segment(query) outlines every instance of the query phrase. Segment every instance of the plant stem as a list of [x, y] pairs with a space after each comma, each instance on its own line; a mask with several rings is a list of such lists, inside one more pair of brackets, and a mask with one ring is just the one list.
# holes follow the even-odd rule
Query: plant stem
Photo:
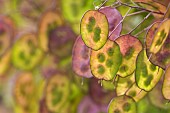
[[137, 12], [136, 12], [126, 15], [128, 16], [132, 16], [142, 13], [147, 11], [142, 10]]
[[140, 7], [136, 6], [132, 6], [128, 4], [124, 3], [123, 3], [119, 0], [119, 2], [120, 4], [128, 7], [135, 8], [141, 10], [148, 11], [146, 12], [151, 12], [157, 14], [164, 15], [164, 13], [155, 11], [153, 11]]
[[100, 6], [98, 9], [99, 11], [101, 7], [105, 5], [104, 4], [109, 0], [105, 0]]
[[128, 14], [132, 8], [130, 6], [130, 8], [126, 13], [123, 18], [117, 25], [111, 32], [109, 36], [109, 38], [112, 34], [123, 21]]
[[140, 25], [153, 13], [151, 12], [138, 24], [138, 25], [127, 34], [130, 34]]

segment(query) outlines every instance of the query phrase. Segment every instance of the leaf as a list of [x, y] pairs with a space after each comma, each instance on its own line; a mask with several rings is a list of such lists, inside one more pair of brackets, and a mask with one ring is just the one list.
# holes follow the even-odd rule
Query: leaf
[[80, 35], [76, 40], [72, 51], [72, 67], [75, 73], [79, 75], [80, 76], [84, 77], [89, 78], [93, 76], [90, 69], [90, 57], [91, 49], [86, 46], [83, 41]]
[[94, 50], [98, 50], [103, 47], [107, 40], [109, 32], [109, 28], [108, 21], [105, 15], [104, 14], [94, 10], [90, 10], [86, 12], [83, 17], [81, 21], [80, 29], [82, 38], [84, 42], [86, 45]]
[[101, 49], [97, 51], [93, 50], [91, 51], [90, 62], [90, 66], [92, 73], [96, 78], [101, 79], [107, 80], [111, 80], [115, 77], [117, 72], [118, 72], [119, 67], [122, 62], [122, 56], [120, 52], [120, 49], [117, 43], [110, 40], [109, 39], [106, 43]]
[[125, 35], [121, 36], [115, 40], [118, 44], [123, 57], [122, 58], [122, 63], [117, 74], [122, 77], [125, 77], [132, 74], [134, 71], [136, 67], [135, 64], [138, 53], [142, 50], [142, 45], [141, 43], [137, 38], [130, 35]]

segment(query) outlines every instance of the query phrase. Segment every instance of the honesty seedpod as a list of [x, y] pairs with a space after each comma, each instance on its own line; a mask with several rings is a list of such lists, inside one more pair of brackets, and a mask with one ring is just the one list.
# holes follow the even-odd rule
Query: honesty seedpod
[[122, 64], [120, 66], [119, 70], [117, 74], [122, 77], [125, 77], [132, 74], [134, 71], [136, 67], [135, 63], [136, 61], [137, 56], [142, 49], [142, 45], [140, 41], [137, 38], [130, 35], [124, 35], [122, 36], [121, 36], [115, 40], [118, 45], [119, 45], [122, 56]]
[[129, 87], [133, 87], [132, 86], [135, 82], [135, 78], [133, 74], [131, 75], [130, 75], [126, 77], [123, 78], [119, 77], [118, 78], [116, 90], [116, 92], [118, 96], [123, 95], [127, 92], [125, 91], [127, 91], [131, 88]]
[[14, 94], [16, 102], [16, 103], [25, 108], [30, 108], [27, 106], [30, 106], [32, 100], [33, 101], [34, 101], [36, 96], [34, 95], [35, 91], [35, 81], [34, 81], [32, 73], [26, 72], [28, 73], [24, 72], [26, 73], [21, 73], [16, 79], [15, 85], [14, 88]]
[[138, 87], [135, 81], [135, 75], [133, 72], [133, 74], [124, 78], [119, 77], [117, 85], [116, 90], [118, 96], [122, 95], [126, 95], [131, 97], [137, 102], [143, 98], [147, 93], [147, 92], [143, 90]]
[[170, 81], [169, 83], [170, 77], [170, 66], [168, 66], [165, 72], [165, 74], [163, 84], [162, 91], [163, 95], [166, 99], [170, 100], [170, 94], [169, 96], [170, 92]]
[[80, 29], [81, 35], [83, 40], [86, 45], [94, 50], [98, 50], [103, 47], [106, 42], [108, 38], [109, 30], [109, 26], [108, 21], [105, 15], [102, 13], [98, 11], [92, 10], [90, 10], [86, 12], [83, 17], [81, 21]]
[[159, 52], [168, 36], [170, 29], [170, 28], [166, 26], [170, 26], [170, 19], [164, 19], [166, 20], [162, 21], [158, 28], [158, 29], [155, 34], [153, 38], [152, 43], [149, 50], [152, 54], [155, 54]]
[[109, 40], [108, 40], [104, 46], [99, 50], [96, 51], [94, 50], [91, 51], [90, 62], [90, 66], [92, 73], [96, 78], [101, 79], [107, 80], [111, 80], [115, 77], [117, 72], [118, 72], [120, 64], [122, 63], [122, 57], [119, 46], [116, 42]]
[[155, 54], [150, 52], [150, 48], [153, 38], [153, 37], [159, 26], [160, 22], [155, 22], [157, 23], [154, 23], [150, 29], [148, 31], [146, 38], [146, 42], [147, 54], [148, 58], [150, 58], [149, 60], [154, 64], [159, 66], [164, 69], [170, 64], [170, 51], [169, 53], [170, 49], [170, 32], [168, 35], [164, 43], [159, 51], [160, 52], [158, 52]]
[[65, 74], [59, 73], [55, 74], [55, 75], [50, 77], [47, 83], [47, 85], [45, 89], [45, 95], [46, 105], [49, 111], [54, 112], [59, 112], [67, 105], [65, 104], [68, 99], [70, 90], [70, 82], [68, 78], [67, 78]]
[[11, 59], [11, 50], [7, 50], [9, 51], [5, 51], [7, 52], [1, 57], [0, 62], [0, 76], [4, 76], [6, 72], [7, 72], [10, 67]]
[[52, 53], [52, 54], [60, 59], [63, 59], [69, 57], [71, 55], [71, 51], [73, 46], [73, 44], [76, 38], [76, 34], [74, 33], [70, 27], [66, 26], [59, 26], [57, 27], [53, 29], [52, 28], [50, 32], [49, 30], [48, 40], [49, 40], [48, 46], [49, 48], [49, 52]]
[[4, 55], [7, 50], [8, 52], [9, 47], [10, 48], [14, 38], [14, 31], [11, 21], [10, 23], [11, 20], [6, 17], [0, 17], [0, 56], [3, 56]]
[[163, 73], [163, 69], [159, 67], [152, 64], [148, 59], [146, 55], [146, 51], [144, 50], [142, 50], [139, 54], [137, 58], [136, 67], [135, 73], [135, 77], [138, 87], [146, 91], [149, 91], [153, 89], [156, 85], [160, 79]]
[[83, 41], [80, 35], [76, 40], [72, 51], [72, 66], [75, 73], [80, 76], [84, 77], [89, 78], [93, 76], [91, 72], [90, 65], [90, 57], [91, 49], [86, 46]]
[[20, 69], [25, 70], [30, 70], [36, 67], [40, 62], [43, 57], [43, 52], [38, 48], [38, 44], [37, 39], [35, 35], [36, 34], [23, 34], [25, 35], [21, 35], [14, 45], [12, 49], [12, 62], [14, 66]]
[[[109, 37], [110, 35], [109, 39], [113, 41], [120, 36], [120, 33], [122, 29], [122, 23], [115, 29], [115, 27], [119, 24], [122, 19], [122, 17], [118, 10], [114, 8], [110, 7], [104, 7], [100, 9], [99, 12], [101, 12], [106, 15], [107, 19], [108, 19], [109, 27]], [[113, 31], [114, 29], [114, 32], [111, 31]]]
[[39, 29], [38, 34], [39, 44], [42, 50], [46, 52], [50, 49], [48, 47], [49, 41], [49, 34], [50, 34], [52, 30], [56, 29], [57, 27], [62, 25], [63, 23], [62, 18], [56, 13], [58, 12], [52, 11], [48, 11], [42, 15], [42, 19], [40, 21], [39, 25]]
[[137, 112], [136, 109], [136, 105], [135, 101], [131, 98], [127, 96], [123, 95], [122, 96], [118, 96], [118, 97], [112, 99], [108, 107], [108, 113], [136, 113]]

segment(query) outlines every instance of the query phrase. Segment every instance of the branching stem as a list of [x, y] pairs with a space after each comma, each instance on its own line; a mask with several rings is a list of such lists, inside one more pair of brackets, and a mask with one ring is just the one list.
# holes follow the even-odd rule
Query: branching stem
[[109, 36], [109, 38], [112, 34], [123, 21], [128, 14], [132, 8], [129, 8], [129, 9], [126, 13], [123, 18], [112, 31]]
[[130, 34], [139, 26], [152, 14], [152, 12], [150, 12], [138, 25], [127, 34]]

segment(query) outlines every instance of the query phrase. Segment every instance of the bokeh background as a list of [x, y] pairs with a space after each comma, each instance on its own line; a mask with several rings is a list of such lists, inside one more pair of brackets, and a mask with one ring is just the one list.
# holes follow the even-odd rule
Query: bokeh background
[[[107, 113], [107, 108], [109, 103], [112, 98], [116, 97], [115, 86], [114, 84], [110, 82], [100, 81], [94, 78], [83, 78], [77, 75], [72, 69], [72, 50], [74, 43], [80, 32], [80, 20], [86, 10], [97, 8], [104, 0], [0, 0], [0, 113]], [[154, 89], [145, 96], [142, 100], [137, 103], [138, 113], [170, 113], [170, 106], [167, 100], [163, 98], [161, 90], [162, 81], [160, 81]], [[136, 26], [148, 13], [144, 12], [133, 16], [129, 16], [124, 20], [121, 34], [125, 34]], [[152, 15], [132, 33], [135, 34], [139, 32], [155, 21], [159, 17]], [[122, 15], [125, 15], [129, 7], [122, 6], [117, 8]], [[139, 39], [143, 42], [146, 31], [139, 35]], [[108, 6], [113, 4], [115, 0], [110, 0], [105, 4]], [[57, 18], [55, 23], [49, 24], [48, 22], [53, 20], [53, 18]], [[133, 9], [131, 13], [138, 11], [137, 9]], [[131, 0], [124, 0], [127, 4]], [[29, 39], [32, 42], [29, 44]], [[48, 92], [52, 90], [52, 92]]]

